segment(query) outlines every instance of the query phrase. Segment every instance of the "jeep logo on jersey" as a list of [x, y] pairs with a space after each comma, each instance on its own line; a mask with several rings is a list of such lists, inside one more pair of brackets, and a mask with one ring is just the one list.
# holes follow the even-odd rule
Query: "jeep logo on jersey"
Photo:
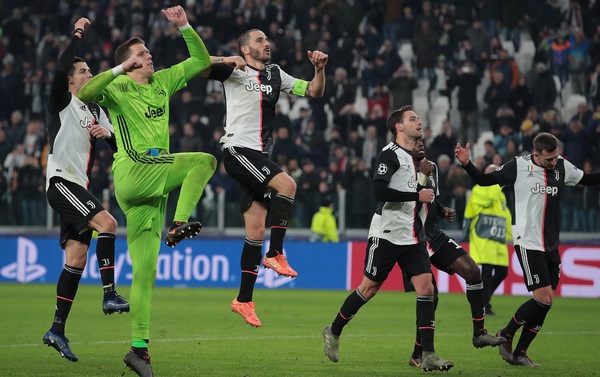
[[143, 114], [148, 118], [155, 118], [163, 116], [165, 113], [165, 106], [157, 108], [158, 109], [153, 109], [149, 106], [148, 105], [147, 112]]
[[273, 91], [273, 89], [271, 85], [260, 84], [252, 82], [249, 82], [244, 88], [248, 91], [252, 91], [263, 92], [267, 94], [271, 94]]
[[416, 179], [410, 179], [408, 183], [408, 187], [413, 188], [417, 188], [417, 186], [418, 184]]
[[558, 194], [558, 187], [548, 186], [544, 186], [538, 183], [537, 182], [536, 186], [531, 189], [532, 194], [548, 194], [552, 196], [554, 196]]
[[83, 118], [85, 119], [80, 120], [80, 126], [84, 129], [90, 130], [88, 129], [93, 125], [93, 121], [91, 120], [87, 117]]

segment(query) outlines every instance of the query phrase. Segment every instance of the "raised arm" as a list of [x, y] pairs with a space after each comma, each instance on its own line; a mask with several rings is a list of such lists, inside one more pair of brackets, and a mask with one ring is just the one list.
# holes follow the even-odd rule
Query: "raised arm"
[[489, 186], [500, 183], [496, 179], [493, 175], [484, 173], [479, 170], [470, 160], [470, 143], [467, 143], [464, 149], [460, 144], [456, 145], [455, 151], [455, 155], [457, 159], [462, 165], [465, 170], [474, 181], [481, 186]]
[[85, 28], [92, 23], [86, 18], [81, 18], [75, 23], [70, 43], [60, 56], [57, 65], [57, 73], [54, 78], [51, 91], [51, 101], [59, 102], [63, 96], [67, 95], [69, 88], [68, 75], [73, 65], [73, 61], [75, 57], [75, 51], [84, 35]]
[[326, 80], [325, 75], [325, 67], [328, 61], [328, 55], [320, 51], [310, 51], [310, 49], [307, 53], [309, 59], [315, 68], [315, 73], [313, 79], [309, 83], [306, 89], [305, 95], [309, 97], [315, 98], [319, 98], [323, 96], [325, 88], [325, 84]]
[[142, 60], [136, 56], [132, 56], [121, 64], [111, 69], [109, 69], [95, 76], [81, 88], [78, 94], [79, 99], [85, 102], [98, 101], [102, 98], [102, 92], [116, 77], [123, 73], [132, 71], [138, 68], [142, 67]]
[[211, 60], [208, 52], [202, 40], [195, 30], [189, 24], [185, 10], [180, 5], [162, 10], [162, 12], [167, 18], [171, 22], [178, 27], [184, 39], [190, 54], [190, 59], [182, 62], [186, 81], [191, 79], [210, 66]]

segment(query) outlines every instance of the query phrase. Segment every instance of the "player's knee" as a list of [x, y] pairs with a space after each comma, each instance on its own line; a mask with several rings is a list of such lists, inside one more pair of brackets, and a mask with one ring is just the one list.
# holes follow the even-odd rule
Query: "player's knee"
[[208, 157], [208, 161], [210, 169], [214, 172], [216, 171], [217, 165], [217, 160], [214, 155], [208, 154], [207, 153]]
[[480, 269], [477, 265], [473, 264], [474, 265], [469, 265], [466, 269], [464, 278], [467, 284], [473, 285], [474, 284], [478, 284], [482, 282], [481, 273]]

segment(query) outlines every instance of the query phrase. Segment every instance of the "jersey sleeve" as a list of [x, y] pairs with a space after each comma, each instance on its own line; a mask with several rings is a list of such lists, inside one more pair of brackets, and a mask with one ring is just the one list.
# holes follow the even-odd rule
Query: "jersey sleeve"
[[376, 168], [373, 174], [373, 181], [381, 181], [390, 182], [394, 173], [398, 170], [400, 166], [396, 154], [391, 150], [384, 150], [378, 154], [375, 163]]
[[227, 64], [220, 63], [212, 65], [210, 74], [207, 78], [223, 82], [228, 79], [232, 74], [235, 68]]
[[155, 72], [153, 79], [158, 81], [158, 86], [166, 90], [168, 97], [171, 97], [174, 93], [183, 88], [187, 86], [187, 81], [185, 75], [185, 68], [187, 64], [191, 63], [190, 59], [187, 60], [174, 65], [169, 68], [163, 69]]
[[565, 174], [565, 184], [570, 186], [574, 186], [578, 184], [581, 180], [584, 174], [585, 173], [567, 160], [563, 158], [564, 162]]
[[495, 178], [497, 182], [500, 186], [504, 186], [515, 182], [517, 173], [517, 165], [516, 160], [517, 159], [513, 158], [503, 165], [499, 167], [496, 171], [489, 173], [491, 175]]
[[112, 69], [109, 69], [95, 76], [82, 87], [78, 93], [78, 98], [84, 102], [95, 102], [110, 108], [118, 107], [118, 101], [116, 101], [107, 88], [118, 76], [114, 76]]
[[307, 81], [298, 79], [290, 75], [283, 70], [279, 67], [280, 72], [281, 82], [281, 91], [286, 93], [295, 95], [300, 96], [305, 96], [306, 90], [308, 83]]

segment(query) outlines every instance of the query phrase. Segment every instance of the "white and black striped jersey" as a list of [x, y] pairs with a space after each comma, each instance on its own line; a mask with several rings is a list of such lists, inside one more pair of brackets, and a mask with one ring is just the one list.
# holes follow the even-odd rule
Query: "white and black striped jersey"
[[[94, 160], [96, 139], [90, 136], [89, 129], [96, 122], [114, 134], [114, 129], [104, 109], [94, 103], [86, 104], [69, 92], [69, 79], [68, 74], [71, 69], [75, 55], [75, 48], [81, 42], [80, 38], [74, 35], [69, 44], [59, 58], [56, 73], [52, 83], [50, 96], [47, 107], [48, 112], [47, 127], [50, 147], [48, 159], [46, 183], [46, 191], [52, 177], [60, 177], [77, 184], [87, 189], [89, 185], [89, 177]], [[112, 150], [116, 151], [116, 143], [113, 137], [107, 141]]]
[[[272, 121], [275, 111], [275, 107], [281, 92], [292, 94], [294, 87], [299, 80], [286, 73], [277, 64], [268, 64], [261, 70], [248, 66], [243, 71], [224, 64], [216, 64], [212, 66], [209, 78], [223, 82], [226, 104], [226, 116], [225, 135], [221, 141], [225, 148], [233, 146], [249, 148], [263, 152], [267, 150], [272, 134]], [[303, 91], [298, 93], [298, 95], [304, 95]]]
[[419, 214], [421, 221], [424, 225], [426, 238], [430, 249], [435, 251], [447, 242], [448, 237], [446, 233], [439, 228], [439, 218], [443, 209], [443, 205], [436, 200], [440, 196], [438, 181], [438, 168], [435, 163], [431, 162], [433, 166], [432, 172], [428, 179], [427, 183], [424, 187], [433, 190], [436, 199], [431, 203], [422, 203]]
[[54, 103], [51, 99], [48, 109], [48, 134], [50, 145], [47, 170], [46, 190], [51, 178], [58, 176], [88, 189], [89, 184], [89, 177], [94, 160], [96, 139], [91, 137], [88, 129], [96, 122], [114, 133], [113, 127], [103, 109], [95, 103], [86, 104], [70, 93], [68, 93], [60, 103]]
[[[418, 215], [420, 204], [416, 201], [400, 201], [396, 202], [379, 202], [371, 221], [369, 232], [369, 238], [374, 237], [382, 238], [396, 245], [410, 245], [425, 241], [422, 222]], [[373, 179], [388, 182], [388, 187], [400, 192], [417, 193], [417, 173], [411, 152], [404, 149], [394, 142], [390, 142], [378, 155], [375, 164], [376, 168]]]
[[532, 155], [515, 157], [495, 171], [490, 173], [501, 186], [512, 184], [515, 200], [511, 205], [514, 211], [512, 231], [514, 244], [529, 249], [545, 251], [558, 249], [559, 239], [560, 211], [559, 204], [561, 191], [565, 185], [574, 186], [578, 184], [584, 175], [582, 171], [561, 156], [558, 157], [556, 168], [552, 170], [548, 170], [534, 163]]

